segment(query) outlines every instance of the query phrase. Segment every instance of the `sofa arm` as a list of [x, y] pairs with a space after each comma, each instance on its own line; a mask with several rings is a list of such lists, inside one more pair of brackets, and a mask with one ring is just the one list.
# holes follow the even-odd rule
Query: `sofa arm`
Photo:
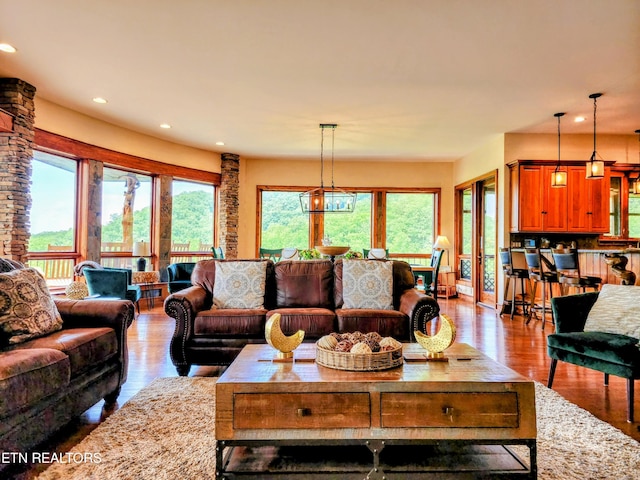
[[134, 304], [128, 300], [72, 300], [53, 297], [54, 301], [63, 321], [63, 329], [72, 328], [86, 328], [105, 327], [112, 328], [116, 334], [118, 345], [119, 359], [121, 367], [120, 378], [120, 386], [126, 381], [128, 364], [127, 335], [127, 330], [134, 318]]
[[590, 292], [586, 293], [551, 298], [551, 304], [554, 316], [555, 328], [556, 333], [561, 333], [578, 332], [583, 331], [587, 318], [588, 314], [598, 297], [599, 292]]
[[[408, 289], [401, 294], [400, 299], [399, 310], [410, 318], [410, 332], [417, 330], [426, 333], [426, 323], [439, 315], [440, 309], [438, 303], [433, 297], [426, 294], [415, 289]], [[412, 341], [415, 340], [411, 332], [410, 337]]]
[[193, 334], [193, 325], [198, 312], [205, 310], [210, 309], [212, 305], [212, 295], [200, 286], [192, 286], [174, 293], [165, 298], [164, 309], [166, 314], [175, 320], [175, 329], [170, 344], [170, 354], [172, 361], [176, 367], [188, 367], [185, 351], [185, 346]]

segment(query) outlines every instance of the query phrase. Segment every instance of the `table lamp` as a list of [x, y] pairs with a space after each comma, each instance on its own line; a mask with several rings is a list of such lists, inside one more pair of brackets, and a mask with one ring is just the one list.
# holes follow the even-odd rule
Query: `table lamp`
[[139, 257], [137, 261], [137, 267], [138, 271], [146, 271], [146, 257], [150, 257], [150, 243], [143, 241], [139, 242], [135, 242], [133, 246], [133, 250], [132, 255]]
[[441, 249], [445, 251], [446, 251], [447, 262], [446, 263], [448, 267], [449, 263], [448, 250], [451, 246], [451, 245], [447, 237], [443, 235], [439, 235], [436, 240], [436, 241], [433, 246], [434, 249]]

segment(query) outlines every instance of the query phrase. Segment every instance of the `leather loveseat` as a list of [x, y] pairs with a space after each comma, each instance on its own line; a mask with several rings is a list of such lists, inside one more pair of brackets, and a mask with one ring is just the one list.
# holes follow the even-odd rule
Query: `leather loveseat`
[[[75, 417], [79, 415], [103, 398], [108, 404], [114, 403], [127, 376], [127, 329], [135, 316], [133, 302], [126, 300], [73, 300], [52, 298], [62, 319], [62, 328], [45, 335], [14, 344], [4, 338], [0, 350], [0, 452], [27, 452]], [[8, 468], [11, 464], [3, 464], [0, 469]]]
[[[254, 309], [222, 309], [213, 305], [215, 282], [216, 262], [233, 261], [216, 259], [198, 261], [191, 277], [193, 286], [170, 295], [165, 301], [165, 312], [177, 322], [170, 346], [170, 356], [180, 375], [187, 375], [192, 365], [229, 365], [245, 345], [251, 343], [265, 343], [265, 322], [275, 312], [282, 314], [280, 324], [284, 334], [290, 335], [300, 329], [305, 330], [305, 341], [313, 341], [332, 332], [377, 332], [383, 336], [391, 336], [401, 341], [411, 341], [413, 330], [425, 331], [425, 323], [439, 315], [437, 300], [414, 289], [414, 278], [409, 263], [393, 260], [392, 274], [393, 282], [393, 310], [350, 309], [344, 308], [343, 289], [343, 261], [318, 260], [310, 261], [294, 260], [275, 263], [270, 260], [261, 260], [267, 262], [264, 308]], [[255, 262], [260, 260], [240, 260]]]

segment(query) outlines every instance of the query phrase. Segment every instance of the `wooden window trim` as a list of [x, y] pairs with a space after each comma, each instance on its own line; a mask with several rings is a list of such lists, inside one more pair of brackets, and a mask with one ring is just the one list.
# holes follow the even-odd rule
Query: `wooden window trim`
[[[371, 216], [372, 222], [371, 231], [372, 248], [384, 248], [386, 241], [386, 194], [391, 193], [407, 193], [434, 194], [434, 216], [434, 234], [438, 236], [441, 226], [441, 211], [442, 195], [441, 188], [389, 187], [377, 187], [373, 188], [363, 187], [341, 187], [343, 190], [356, 193], [369, 193], [373, 196], [371, 201], [373, 211]], [[255, 243], [256, 255], [258, 255], [261, 242], [262, 222], [261, 212], [262, 208], [262, 191], [287, 191], [304, 192], [316, 187], [308, 186], [288, 186], [256, 185], [256, 224]], [[309, 234], [310, 248], [314, 245], [319, 245], [323, 236], [323, 214], [315, 214], [310, 217], [309, 226], [310, 230]]]
[[72, 156], [78, 159], [86, 158], [103, 162], [106, 166], [123, 168], [127, 170], [143, 172], [153, 176], [162, 175], [168, 175], [173, 177], [199, 181], [219, 186], [221, 182], [221, 174], [166, 163], [120, 152], [93, 145], [36, 128], [35, 133], [35, 140], [36, 148], [63, 156]]

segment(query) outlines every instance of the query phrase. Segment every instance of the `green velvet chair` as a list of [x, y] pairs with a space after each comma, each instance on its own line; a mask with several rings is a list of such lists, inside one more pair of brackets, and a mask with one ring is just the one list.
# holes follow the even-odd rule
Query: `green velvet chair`
[[192, 286], [191, 280], [191, 276], [196, 264], [195, 262], [180, 262], [171, 264], [167, 267], [168, 281], [168, 289], [169, 293], [174, 293]]
[[604, 384], [608, 386], [609, 374], [627, 379], [627, 422], [634, 422], [634, 381], [640, 377], [640, 356], [639, 339], [624, 335], [611, 333], [583, 331], [590, 310], [598, 298], [599, 292], [586, 293], [552, 298], [551, 303], [555, 320], [556, 332], [547, 336], [547, 349], [551, 362], [547, 387], [552, 387], [556, 367], [559, 360], [565, 362], [599, 371], [604, 373]]
[[86, 281], [90, 298], [110, 298], [127, 300], [131, 300], [136, 306], [138, 313], [140, 313], [139, 305], [139, 301], [142, 295], [140, 286], [132, 284], [132, 272], [130, 269], [104, 268], [89, 268], [87, 267], [82, 270]]

